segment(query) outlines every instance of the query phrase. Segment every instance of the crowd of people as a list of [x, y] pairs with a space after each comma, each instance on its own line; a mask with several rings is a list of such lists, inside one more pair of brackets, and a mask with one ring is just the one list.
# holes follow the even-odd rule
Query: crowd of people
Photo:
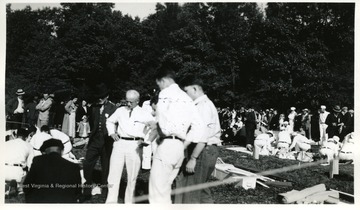
[[[24, 104], [23, 97], [25, 93], [21, 88], [16, 93], [17, 97], [8, 101], [6, 106], [8, 138], [6, 145], [6, 180], [10, 186], [8, 193], [14, 190], [25, 193], [26, 203], [68, 203], [83, 202], [92, 199], [92, 191], [98, 186], [93, 179], [94, 169], [99, 157], [101, 165], [101, 194], [106, 197], [106, 203], [118, 203], [119, 191], [124, 165], [127, 171], [127, 182], [124, 203], [135, 203], [134, 197], [137, 178], [141, 168], [150, 170], [149, 185], [149, 203], [213, 203], [210, 189], [206, 189], [178, 194], [172, 199], [171, 192], [173, 187], [180, 188], [208, 182], [219, 155], [219, 145], [230, 140], [243, 143], [249, 151], [259, 150], [262, 155], [271, 154], [285, 155], [282, 151], [287, 153], [293, 149], [308, 150], [311, 143], [316, 141], [323, 145], [327, 142], [338, 138], [338, 142], [347, 142], [351, 140], [354, 127], [352, 108], [348, 112], [346, 107], [335, 106], [330, 114], [323, 105], [317, 114], [311, 114], [307, 108], [298, 114], [295, 107], [291, 107], [289, 113], [285, 114], [271, 108], [264, 111], [256, 111], [252, 108], [235, 110], [217, 108], [205, 93], [203, 81], [194, 76], [181, 82], [182, 89], [177, 83], [174, 71], [168, 66], [164, 66], [159, 69], [156, 79], [160, 92], [140, 105], [140, 92], [132, 89], [126, 91], [124, 106], [118, 106], [109, 101], [109, 91], [105, 84], [98, 85], [94, 94], [97, 101], [90, 106], [85, 99], [79, 105], [77, 96], [71, 96], [67, 102], [54, 104], [53, 95], [45, 92], [40, 100], [36, 96], [29, 104]], [[75, 144], [76, 136], [86, 141], [86, 154], [82, 162], [71, 151]], [[63, 111], [56, 112], [54, 108], [58, 105]], [[268, 146], [274, 143], [278, 144], [270, 150]], [[13, 188], [15, 182], [18, 187]]]
[[279, 113], [278, 110], [272, 108], [264, 110], [256, 111], [252, 108], [246, 109], [242, 107], [238, 110], [226, 108], [218, 110], [221, 121], [222, 128], [222, 139], [225, 143], [238, 144], [246, 147], [249, 151], [253, 151], [255, 146], [260, 148], [260, 154], [265, 155], [275, 155], [281, 158], [297, 159], [303, 161], [312, 161], [311, 156], [306, 156], [306, 152], [310, 151], [312, 145], [319, 145], [319, 155], [327, 158], [329, 162], [334, 156], [338, 156], [344, 160], [353, 160], [353, 150], [348, 142], [353, 143], [354, 121], [354, 110], [345, 106], [341, 108], [337, 104], [332, 108], [331, 112], [326, 111], [327, 106], [321, 105], [316, 113], [312, 114], [309, 109], [304, 108], [298, 114], [295, 107], [291, 107], [286, 113]]

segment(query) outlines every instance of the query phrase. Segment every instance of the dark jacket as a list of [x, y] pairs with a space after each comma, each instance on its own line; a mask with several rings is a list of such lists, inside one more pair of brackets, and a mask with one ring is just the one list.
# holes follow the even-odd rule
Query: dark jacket
[[[89, 136], [89, 140], [88, 147], [94, 140], [94, 138], [97, 134], [102, 133], [103, 136], [106, 137], [108, 136], [108, 132], [106, 128], [106, 120], [116, 111], [117, 107], [111, 102], [107, 102], [104, 106], [104, 109], [101, 115], [100, 112], [100, 106], [94, 106], [92, 109], [90, 119], [91, 132]], [[101, 123], [101, 130], [99, 130], [99, 123]], [[107, 138], [110, 139], [112, 138]]]
[[18, 98], [16, 97], [11, 99], [7, 102], [6, 107], [6, 114], [10, 116], [13, 115], [15, 110], [17, 109], [18, 105], [19, 101], [18, 103]]
[[76, 203], [81, 193], [81, 186], [80, 167], [76, 164], [64, 159], [57, 153], [50, 153], [50, 154], [38, 156], [34, 158], [31, 168], [23, 184], [23, 188], [25, 195], [25, 199], [27, 203]]
[[79, 106], [76, 112], [76, 122], [80, 122], [81, 121], [83, 116], [85, 115], [85, 116], [89, 117], [89, 110], [88, 106], [85, 112], [85, 109], [81, 106]]

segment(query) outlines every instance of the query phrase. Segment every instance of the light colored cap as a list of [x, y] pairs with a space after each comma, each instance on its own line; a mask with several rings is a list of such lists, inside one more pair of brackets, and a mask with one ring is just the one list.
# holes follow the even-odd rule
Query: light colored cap
[[321, 105], [320, 108], [322, 109], [326, 109], [326, 106], [325, 105]]
[[291, 107], [290, 110], [295, 111], [297, 109], [295, 107]]

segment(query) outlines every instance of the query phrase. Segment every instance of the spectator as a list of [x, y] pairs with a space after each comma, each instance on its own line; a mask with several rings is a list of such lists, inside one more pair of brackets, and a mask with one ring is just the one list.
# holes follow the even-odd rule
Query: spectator
[[43, 155], [34, 158], [33, 163], [29, 172], [25, 179], [24, 184], [25, 199], [27, 203], [76, 203], [81, 193], [81, 182], [80, 169], [79, 165], [75, 164], [64, 159], [61, 156], [64, 146], [60, 140], [50, 139], [43, 143], [40, 149]]
[[87, 101], [83, 99], [81, 102], [81, 106], [79, 106], [76, 112], [76, 122], [81, 122], [83, 120], [83, 116], [89, 117], [89, 110], [87, 105], [88, 105]]
[[310, 131], [311, 127], [311, 118], [309, 112], [310, 111], [306, 108], [302, 110], [301, 121], [301, 127], [304, 132], [305, 130], [305, 136], [310, 139], [311, 139], [311, 135]]
[[65, 111], [66, 111], [64, 115], [62, 127], [62, 132], [63, 132], [68, 135], [71, 139], [72, 141], [75, 137], [76, 131], [76, 112], [77, 108], [76, 101], [77, 103], [77, 98], [76, 96], [72, 96], [70, 100], [66, 103], [65, 107]]
[[321, 105], [320, 109], [319, 118], [319, 122], [320, 138], [320, 143], [321, 145], [322, 141], [326, 141], [328, 138], [327, 129], [328, 125], [326, 123], [327, 116], [329, 115], [329, 112], [326, 111], [326, 107], [325, 105]]
[[288, 120], [289, 124], [288, 128], [290, 133], [292, 133], [294, 131], [295, 121], [296, 115], [297, 117], [296, 109], [295, 107], [291, 107], [290, 110], [290, 112], [288, 116]]
[[34, 96], [32, 101], [25, 106], [25, 122], [30, 126], [34, 126], [36, 125], [39, 113], [37, 109], [36, 111], [36, 106], [38, 103], [38, 96]]
[[6, 105], [6, 114], [7, 114], [6, 118], [8, 122], [6, 123], [7, 127], [6, 129], [9, 130], [15, 130], [21, 127], [23, 118], [24, 108], [24, 103], [23, 96], [25, 93], [22, 89], [18, 89], [16, 93], [17, 97], [15, 98], [10, 99]]
[[332, 138], [334, 136], [339, 136], [339, 132], [342, 125], [341, 115], [340, 113], [341, 111], [340, 106], [336, 105], [335, 107], [334, 105], [333, 111], [332, 113], [328, 115], [325, 122], [327, 125], [328, 126], [326, 130], [328, 134], [328, 138]]
[[52, 98], [50, 98], [48, 93], [44, 93], [42, 98], [39, 103], [36, 107], [37, 110], [39, 110], [38, 121], [37, 123], [37, 127], [40, 128], [44, 125], [48, 125], [49, 121], [49, 111], [53, 103]]

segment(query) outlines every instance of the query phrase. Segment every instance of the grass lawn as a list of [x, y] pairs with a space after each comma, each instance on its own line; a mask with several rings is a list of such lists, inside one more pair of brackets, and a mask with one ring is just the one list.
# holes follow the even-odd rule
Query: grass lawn
[[[354, 164], [340, 164], [339, 169], [339, 175], [335, 175], [333, 179], [329, 178], [329, 166], [322, 166], [320, 165], [277, 174], [275, 176], [279, 177], [292, 183], [292, 187], [278, 187], [270, 186], [270, 188], [266, 188], [258, 184], [255, 189], [250, 189], [246, 190], [242, 188], [235, 188], [233, 184], [227, 184], [211, 188], [215, 203], [222, 204], [275, 204], [279, 203], [278, 198], [278, 194], [292, 190], [292, 189], [299, 190], [319, 184], [324, 183], [327, 189], [333, 189], [345, 192], [350, 194], [354, 194]], [[225, 149], [226, 145], [220, 148], [220, 156], [224, 162], [230, 164], [260, 171], [275, 169], [299, 164], [299, 161], [293, 160], [285, 160], [270, 156], [260, 156], [260, 160], [254, 160], [251, 155], [232, 151]], [[148, 194], [148, 185], [149, 171], [141, 171], [139, 175], [136, 190], [136, 196], [144, 195]], [[126, 183], [126, 173], [123, 173], [123, 178], [121, 184], [119, 196], [119, 202], [122, 203], [124, 198]], [[24, 195], [18, 195], [17, 197], [8, 199], [8, 198], [5, 199], [5, 203], [24, 203]], [[105, 203], [105, 197], [96, 194], [88, 203]], [[85, 149], [74, 149], [74, 153], [78, 158], [83, 157], [85, 153]], [[215, 177], [212, 181], [216, 181]]]

